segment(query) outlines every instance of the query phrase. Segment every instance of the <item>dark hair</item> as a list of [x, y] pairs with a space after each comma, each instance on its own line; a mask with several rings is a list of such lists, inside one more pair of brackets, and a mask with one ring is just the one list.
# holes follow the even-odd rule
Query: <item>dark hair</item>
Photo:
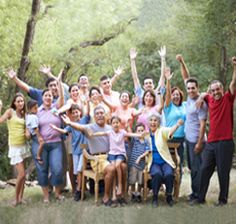
[[213, 84], [217, 84], [215, 83], [219, 84], [220, 87], [223, 88], [223, 84], [218, 80], [214, 80], [210, 82], [210, 88], [211, 90], [211, 85]]
[[104, 75], [100, 78], [100, 82], [101, 82], [105, 80], [109, 79], [109, 76], [105, 75]]
[[24, 106], [22, 110], [21, 111], [22, 116], [25, 116], [26, 111], [25, 98], [23, 94], [19, 92], [17, 93], [16, 93], [11, 103], [11, 106], [10, 107], [15, 110], [16, 110], [16, 108], [15, 104], [14, 104], [16, 100], [18, 97], [22, 97], [24, 102]]
[[100, 89], [96, 86], [92, 86], [89, 91], [89, 97], [91, 97], [93, 89], [94, 90], [96, 90], [100, 95], [101, 93]]
[[134, 129], [136, 133], [138, 127], [143, 127], [145, 130], [145, 125], [142, 123], [138, 123], [135, 125], [135, 129]]
[[120, 122], [121, 122], [121, 121], [120, 117], [116, 116], [112, 116], [112, 119], [111, 117], [110, 123], [114, 122], [112, 121], [116, 119]]
[[154, 99], [152, 105], [153, 106], [155, 106], [156, 102], [156, 96], [153, 90], [146, 90], [143, 95], [142, 102], [143, 105], [145, 105], [145, 100], [144, 99], [147, 93], [148, 93], [152, 94], [150, 95], [153, 96]]
[[45, 84], [46, 87], [48, 88], [50, 82], [52, 82], [56, 81], [56, 79], [51, 77], [52, 78], [48, 78]]
[[77, 104], [72, 104], [70, 110], [69, 108], [69, 112], [72, 113], [73, 110], [79, 110], [81, 113], [80, 117], [82, 117], [83, 112], [81, 107]]
[[176, 90], [179, 92], [180, 96], [180, 101], [178, 106], [181, 106], [183, 101], [184, 95], [182, 91], [179, 87], [173, 87], [171, 90], [171, 94]]
[[29, 100], [27, 103], [27, 110], [30, 111], [34, 106], [38, 105], [38, 102], [35, 100]]
[[70, 85], [68, 91], [71, 92], [71, 89], [75, 86], [77, 86], [79, 88], [78, 84], [76, 83], [74, 83]]
[[130, 91], [125, 90], [121, 92], [119, 97], [120, 99], [123, 93], [124, 93], [128, 94], [129, 100], [130, 102], [131, 96], [129, 92]]
[[42, 95], [43, 97], [45, 93], [48, 92], [52, 92], [47, 88], [43, 90]]
[[83, 73], [81, 74], [80, 74], [77, 81], [79, 82], [81, 77], [86, 76], [88, 79], [88, 75], [84, 73]]
[[143, 80], [143, 84], [146, 79], [151, 79], [153, 82], [153, 78], [150, 76], [145, 76]]
[[198, 88], [198, 82], [196, 78], [192, 77], [190, 78], [188, 78], [186, 82], [186, 86], [188, 83], [195, 83], [197, 88]]

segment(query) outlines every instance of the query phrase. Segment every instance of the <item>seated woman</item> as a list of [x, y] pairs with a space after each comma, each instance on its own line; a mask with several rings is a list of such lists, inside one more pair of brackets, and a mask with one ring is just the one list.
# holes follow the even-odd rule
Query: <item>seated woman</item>
[[58, 127], [62, 126], [61, 125], [61, 121], [59, 117], [55, 113], [63, 104], [64, 100], [61, 82], [61, 72], [58, 77], [59, 91], [59, 96], [58, 101], [54, 104], [52, 103], [53, 99], [53, 96], [50, 90], [45, 89], [42, 94], [43, 103], [38, 109], [37, 115], [39, 120], [39, 131], [44, 141], [43, 151], [42, 156], [43, 164], [38, 163], [37, 159], [37, 155], [38, 145], [37, 137], [32, 137], [32, 152], [35, 162], [39, 185], [42, 187], [44, 202], [47, 203], [49, 202], [49, 189], [48, 191], [49, 179], [48, 177], [49, 173], [49, 168], [51, 173], [50, 180], [51, 185], [55, 187], [55, 195], [57, 200], [62, 200], [64, 196], [61, 196], [60, 187], [63, 183], [63, 173], [62, 158], [63, 154], [62, 149], [62, 145], [60, 133], [53, 129], [50, 125], [50, 123]]
[[160, 125], [161, 118], [158, 114], [154, 114], [149, 117], [150, 140], [151, 142], [151, 154], [149, 157], [148, 166], [152, 179], [153, 201], [153, 206], [156, 207], [158, 206], [158, 194], [162, 183], [166, 184], [166, 199], [167, 203], [171, 206], [173, 205], [172, 192], [173, 188], [174, 174], [175, 163], [173, 161], [170, 153], [168, 147], [167, 142], [173, 135], [177, 128], [183, 124], [183, 120], [178, 120], [177, 124], [170, 128], [162, 127]]

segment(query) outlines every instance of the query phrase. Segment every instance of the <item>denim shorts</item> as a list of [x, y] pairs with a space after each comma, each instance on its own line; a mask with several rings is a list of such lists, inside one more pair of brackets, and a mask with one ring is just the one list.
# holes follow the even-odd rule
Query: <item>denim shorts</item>
[[118, 160], [122, 161], [126, 161], [126, 159], [125, 155], [121, 154], [116, 155], [108, 154], [108, 158], [107, 158], [109, 162], [110, 162]]

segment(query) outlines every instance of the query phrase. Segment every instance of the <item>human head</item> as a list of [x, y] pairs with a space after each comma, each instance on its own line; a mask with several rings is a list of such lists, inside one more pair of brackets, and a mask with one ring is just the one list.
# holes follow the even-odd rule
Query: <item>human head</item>
[[210, 91], [212, 95], [215, 100], [218, 100], [222, 98], [224, 94], [224, 91], [223, 86], [221, 82], [217, 80], [213, 80], [210, 84]]
[[117, 116], [112, 116], [111, 121], [110, 120], [112, 128], [117, 131], [118, 130], [119, 130], [121, 122], [121, 119]]
[[44, 89], [42, 93], [42, 95], [43, 105], [46, 106], [50, 107], [53, 101], [53, 96], [52, 92], [48, 89]]
[[46, 89], [47, 87], [51, 92], [53, 96], [54, 97], [58, 97], [58, 84], [56, 79], [52, 78], [48, 78], [45, 84], [46, 85]]
[[157, 129], [158, 128], [160, 127], [161, 120], [161, 116], [155, 113], [155, 114], [150, 115], [149, 120], [149, 128], [151, 132], [155, 132]]
[[121, 105], [124, 106], [128, 105], [130, 102], [130, 93], [129, 92], [125, 90], [126, 91], [123, 91], [121, 92], [119, 97]]
[[11, 104], [11, 108], [15, 110], [20, 111], [20, 113], [24, 116], [26, 112], [25, 98], [24, 97], [22, 93], [18, 92], [14, 97]]
[[81, 116], [82, 118], [82, 112], [83, 114], [81, 107], [77, 104], [72, 104], [70, 110], [69, 110], [72, 115], [74, 121], [76, 121], [80, 120]]
[[101, 127], [103, 127], [104, 126], [106, 121], [105, 118], [105, 110], [102, 106], [98, 106], [94, 108], [94, 117], [96, 124], [100, 126]]
[[35, 100], [29, 100], [27, 103], [27, 108], [28, 112], [33, 113], [31, 114], [36, 114], [38, 109], [38, 102]]
[[153, 79], [149, 76], [145, 76], [147, 77], [144, 77], [143, 83], [143, 87], [145, 91], [148, 90], [154, 90], [154, 86]]
[[78, 78], [78, 82], [79, 88], [84, 89], [88, 89], [89, 85], [89, 82], [87, 74], [82, 73]]
[[146, 90], [144, 93], [142, 100], [142, 104], [146, 106], [151, 106], [151, 107], [155, 106], [156, 102], [156, 96], [153, 90]]
[[106, 75], [103, 75], [100, 79], [100, 86], [105, 94], [109, 94], [111, 92], [112, 86], [110, 78]]
[[70, 96], [73, 100], [77, 100], [79, 96], [79, 88], [77, 83], [74, 83], [69, 86], [69, 90], [68, 90], [70, 94]]
[[173, 103], [177, 106], [181, 106], [183, 101], [183, 96], [184, 98], [183, 92], [177, 87], [173, 87], [171, 90], [171, 99]]
[[142, 123], [137, 123], [135, 126], [135, 132], [138, 133], [143, 133], [145, 130], [145, 125]]
[[101, 96], [101, 92], [99, 88], [95, 86], [92, 86], [89, 91], [89, 96], [92, 102], [98, 101], [99, 97], [100, 94]]
[[196, 78], [189, 78], [188, 80], [187, 78], [186, 84], [187, 92], [189, 97], [192, 98], [196, 98], [199, 94], [199, 89], [198, 82]]

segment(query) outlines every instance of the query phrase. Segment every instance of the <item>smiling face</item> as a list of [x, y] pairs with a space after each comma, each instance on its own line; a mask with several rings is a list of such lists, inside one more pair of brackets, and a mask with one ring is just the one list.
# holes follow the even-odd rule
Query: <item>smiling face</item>
[[105, 112], [104, 108], [98, 107], [100, 108], [95, 108], [94, 111], [94, 117], [96, 124], [100, 126], [101, 127], [103, 127], [105, 124]]
[[160, 118], [154, 115], [152, 115], [149, 119], [149, 129], [152, 130], [150, 131], [154, 133], [157, 129], [158, 128], [160, 127]]
[[52, 103], [53, 99], [53, 96], [51, 91], [49, 90], [47, 91], [45, 91], [42, 98], [43, 100], [43, 104], [46, 106], [50, 107]]
[[112, 86], [110, 78], [108, 78], [100, 82], [100, 85], [102, 89], [105, 94], [109, 94], [111, 92]]
[[153, 90], [154, 88], [153, 80], [150, 78], [146, 78], [148, 79], [144, 79], [144, 82], [143, 87], [145, 91], [148, 90]]
[[117, 132], [119, 131], [121, 123], [119, 119], [115, 118], [114, 117], [111, 121], [111, 125], [114, 131]]
[[126, 92], [122, 92], [120, 96], [120, 102], [122, 106], [127, 106], [130, 102], [130, 97], [128, 93]]
[[199, 94], [199, 90], [195, 82], [188, 82], [186, 85], [188, 95], [191, 99], [196, 98]]
[[87, 76], [81, 76], [79, 79], [79, 83], [78, 83], [81, 89], [87, 89], [89, 86], [89, 81]]
[[48, 88], [51, 92], [53, 96], [53, 97], [57, 97], [58, 95], [58, 85], [56, 80], [52, 81], [48, 83]]
[[14, 105], [17, 111], [22, 111], [24, 109], [25, 101], [24, 103], [24, 98], [22, 96], [18, 96], [15, 98]]
[[99, 99], [99, 97], [100, 93], [95, 89], [93, 89], [90, 94], [91, 101], [93, 102], [97, 102]]
[[215, 100], [220, 100], [222, 97], [224, 93], [223, 92], [223, 88], [221, 84], [222, 83], [216, 82], [210, 85], [210, 90], [212, 95]]
[[79, 89], [77, 85], [74, 85], [70, 90], [70, 96], [75, 102], [78, 98], [79, 94]]
[[72, 113], [72, 117], [74, 121], [79, 121], [81, 116], [81, 111], [78, 109], [74, 109], [70, 112]]
[[148, 91], [144, 93], [143, 100], [143, 104], [146, 106], [151, 107], [155, 105], [155, 94], [150, 91]]
[[180, 96], [180, 92], [176, 89], [172, 92], [171, 96], [171, 100], [174, 104], [178, 106], [180, 103], [181, 97]]

